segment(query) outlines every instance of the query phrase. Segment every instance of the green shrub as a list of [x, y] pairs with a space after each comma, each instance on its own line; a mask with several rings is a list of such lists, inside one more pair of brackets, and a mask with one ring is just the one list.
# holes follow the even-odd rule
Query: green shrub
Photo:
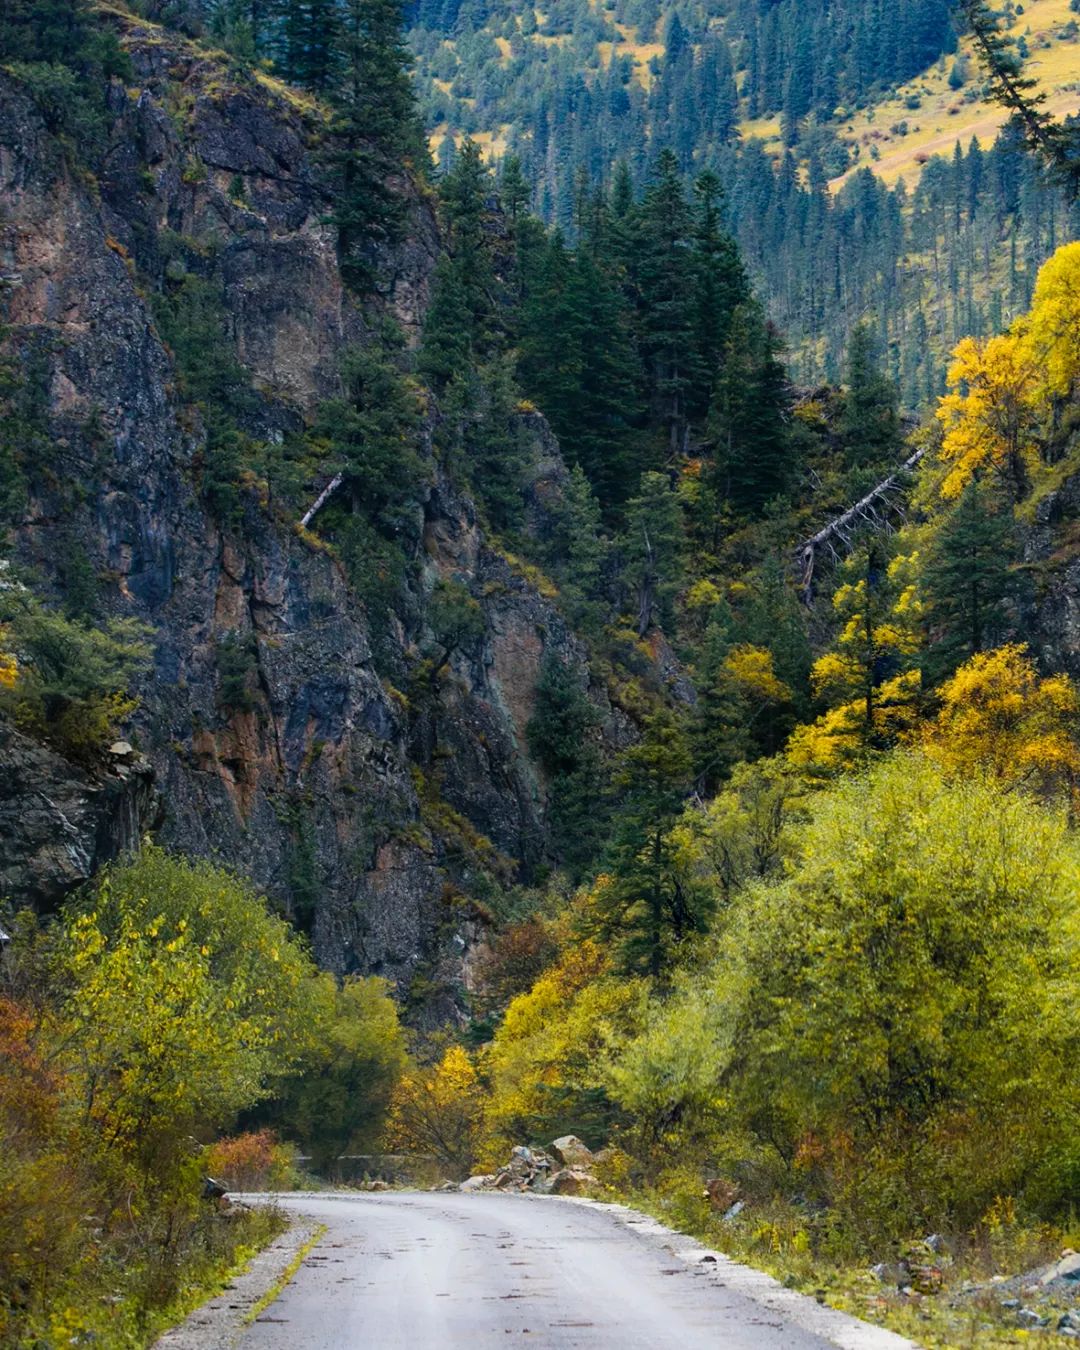
[[18, 662], [18, 677], [13, 687], [2, 691], [2, 706], [29, 732], [55, 745], [63, 753], [84, 763], [95, 759], [137, 705], [127, 692], [131, 681], [150, 663], [151, 649], [148, 640], [152, 630], [133, 619], [109, 619], [98, 627], [45, 608], [27, 589], [14, 583], [0, 592], [0, 623], [8, 629], [7, 642]]

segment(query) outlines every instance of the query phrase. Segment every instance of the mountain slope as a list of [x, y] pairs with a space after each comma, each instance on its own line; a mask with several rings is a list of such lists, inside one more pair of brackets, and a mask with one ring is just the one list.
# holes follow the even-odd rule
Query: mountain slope
[[[398, 183], [410, 217], [403, 244], [384, 257], [386, 293], [363, 314], [344, 289], [310, 156], [320, 123], [316, 106], [259, 75], [248, 77], [178, 35], [117, 14], [132, 77], [111, 85], [109, 146], [98, 182], [70, 159], [16, 79], [1, 79], [7, 351], [23, 383], [37, 382], [47, 418], [49, 452], [26, 465], [26, 501], [12, 521], [13, 560], [40, 593], [66, 599], [76, 558], [88, 583], [87, 617], [135, 616], [153, 627], [154, 671], [139, 683], [138, 741], [155, 771], [164, 813], [160, 839], [191, 854], [213, 854], [246, 872], [311, 932], [318, 958], [335, 971], [380, 970], [404, 982], [423, 965], [431, 1007], [443, 973], [457, 985], [470, 896], [483, 894], [487, 876], [527, 875], [544, 855], [543, 792], [524, 737], [543, 656], [557, 651], [589, 686], [583, 652], [553, 605], [491, 541], [471, 504], [429, 455], [409, 541], [409, 599], [384, 642], [412, 669], [435, 642], [428, 608], [442, 578], [475, 595], [481, 627], [446, 656], [437, 711], [399, 691], [375, 667], [371, 617], [330, 545], [295, 523], [329, 476], [315, 463], [302, 470], [291, 493], [257, 468], [294, 437], [338, 388], [345, 350], [366, 347], [380, 312], [415, 334], [427, 300], [438, 239], [429, 201], [409, 180]], [[215, 408], [192, 399], [192, 350], [226, 361], [249, 463], [226, 493], [215, 474]], [[95, 852], [96, 816], [71, 822], [87, 865], [28, 878], [26, 855], [4, 857], [3, 888], [48, 903], [154, 819], [148, 804], [127, 834]], [[516, 428], [536, 483], [557, 497], [565, 469], [541, 418], [523, 413]], [[41, 786], [34, 776], [5, 784], [6, 809], [23, 816]], [[182, 355], [162, 341], [164, 324]]]

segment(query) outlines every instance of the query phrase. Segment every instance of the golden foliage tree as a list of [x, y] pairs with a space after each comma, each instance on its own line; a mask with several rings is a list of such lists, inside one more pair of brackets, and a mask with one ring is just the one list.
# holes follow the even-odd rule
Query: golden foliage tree
[[965, 778], [979, 770], [1004, 783], [1025, 783], [1045, 789], [1064, 784], [1073, 785], [1080, 773], [1080, 749], [1076, 743], [1080, 722], [1080, 700], [1073, 682], [1064, 674], [1041, 678], [1025, 644], [1012, 644], [974, 656], [940, 689], [941, 707], [936, 719], [923, 729], [920, 739], [927, 754], [950, 774]]
[[393, 1093], [387, 1134], [391, 1144], [406, 1152], [433, 1158], [453, 1178], [464, 1178], [471, 1171], [479, 1148], [484, 1100], [483, 1088], [475, 1067], [462, 1046], [451, 1045], [434, 1065], [413, 1067], [401, 1077]]
[[815, 693], [835, 705], [815, 723], [798, 728], [789, 741], [788, 758], [793, 765], [805, 770], [829, 773], [850, 765], [868, 752], [893, 745], [914, 722], [920, 691], [919, 671], [912, 669], [920, 644], [921, 603], [917, 586], [918, 554], [900, 556], [887, 563], [873, 546], [848, 564], [848, 577], [834, 595], [833, 607], [841, 626], [834, 647], [817, 661], [811, 674]]
[[1037, 383], [1037, 371], [1028, 345], [1015, 331], [982, 342], [968, 337], [957, 346], [948, 375], [949, 391], [941, 400], [937, 415], [945, 433], [940, 457], [950, 467], [942, 487], [943, 497], [954, 500], [979, 473], [993, 472], [1008, 484], [1016, 501], [1023, 497], [1029, 485], [1031, 469], [1037, 457], [1035, 439], [1037, 417], [1033, 399]]

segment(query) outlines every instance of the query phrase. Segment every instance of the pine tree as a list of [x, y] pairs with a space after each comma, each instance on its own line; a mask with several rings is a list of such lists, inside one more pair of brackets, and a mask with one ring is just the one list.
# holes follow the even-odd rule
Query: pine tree
[[639, 294], [641, 347], [648, 371], [651, 395], [658, 417], [666, 428], [669, 455], [683, 452], [688, 429], [688, 405], [702, 378], [695, 336], [696, 267], [693, 250], [694, 224], [675, 155], [667, 149], [660, 154], [652, 180], [638, 209], [634, 272]]
[[851, 335], [847, 357], [844, 399], [841, 421], [841, 431], [848, 465], [853, 468], [867, 466], [876, 468], [895, 460], [901, 444], [897, 389], [881, 370], [873, 336], [867, 324], [859, 324]]
[[341, 15], [337, 0], [287, 0], [281, 30], [281, 55], [277, 63], [285, 80], [318, 94], [324, 94], [334, 89], [341, 77], [342, 44], [340, 31]]
[[705, 634], [697, 680], [698, 698], [689, 732], [694, 766], [694, 778], [699, 792], [706, 797], [714, 795], [735, 765], [746, 757], [748, 742], [746, 731], [747, 709], [724, 663], [732, 646], [728, 625], [713, 620]]
[[925, 612], [930, 640], [924, 660], [925, 673], [933, 684], [953, 674], [961, 663], [977, 653], [1000, 644], [1007, 635], [1007, 606], [1017, 596], [1018, 584], [1014, 569], [1017, 553], [1015, 526], [1010, 511], [996, 498], [989, 486], [972, 480], [960, 496], [952, 512], [943, 521], [931, 547], [922, 577], [925, 594]]
[[694, 319], [698, 369], [702, 376], [690, 393], [689, 409], [691, 417], [700, 418], [707, 414], [711, 394], [730, 335], [732, 319], [737, 308], [749, 299], [749, 287], [737, 245], [721, 224], [723, 192], [719, 177], [713, 172], [704, 172], [694, 182], [694, 192], [697, 203], [694, 259], [697, 276]]
[[709, 434], [714, 447], [711, 475], [718, 498], [729, 500], [739, 512], [759, 514], [768, 502], [784, 493], [793, 478], [792, 441], [785, 421], [791, 398], [786, 371], [780, 360], [780, 341], [756, 302], [750, 301], [735, 310], [725, 360], [714, 392], [709, 419]]
[[558, 861], [577, 879], [595, 858], [606, 831], [605, 812], [599, 807], [603, 801], [603, 781], [601, 755], [590, 734], [600, 721], [596, 708], [589, 702], [574, 671], [555, 656], [545, 657], [537, 686], [535, 709], [527, 728], [528, 742], [548, 779], [548, 827]]
[[574, 465], [558, 499], [548, 509], [550, 524], [547, 545], [548, 557], [559, 581], [561, 604], [569, 619], [578, 627], [590, 633], [599, 629], [601, 615], [600, 600], [601, 574], [609, 546], [602, 532], [600, 507], [581, 465]]
[[627, 503], [627, 524], [622, 546], [625, 559], [624, 578], [633, 589], [637, 634], [643, 638], [657, 620], [669, 633], [674, 628], [674, 601], [683, 579], [685, 539], [680, 504], [667, 475], [655, 472], [648, 472], [642, 475], [639, 495]]
[[669, 966], [682, 941], [705, 928], [711, 898], [703, 892], [689, 892], [673, 865], [669, 835], [691, 785], [693, 766], [685, 731], [674, 711], [661, 707], [646, 721], [640, 742], [624, 753], [614, 778], [620, 797], [612, 841], [605, 863], [607, 876], [596, 897], [593, 925], [599, 935], [614, 946], [623, 971], [660, 977]]
[[348, 284], [359, 290], [370, 289], [376, 277], [378, 248], [398, 241], [406, 215], [402, 198], [391, 183], [410, 159], [417, 168], [426, 161], [426, 151], [408, 74], [412, 61], [401, 34], [401, 0], [343, 0], [339, 16], [341, 75], [332, 92], [333, 116], [325, 161], [333, 181], [334, 205], [331, 218], [338, 231], [338, 249], [342, 273]]
[[479, 147], [472, 141], [464, 141], [452, 170], [440, 182], [440, 203], [447, 236], [447, 251], [437, 266], [433, 296], [426, 318], [418, 368], [440, 390], [456, 375], [465, 376], [476, 362], [490, 357], [498, 328], [495, 301], [495, 274], [491, 240], [486, 225], [492, 183]]

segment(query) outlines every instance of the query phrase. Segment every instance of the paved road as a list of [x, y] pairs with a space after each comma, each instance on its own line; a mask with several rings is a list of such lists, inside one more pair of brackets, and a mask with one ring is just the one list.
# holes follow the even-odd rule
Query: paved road
[[386, 1193], [278, 1198], [283, 1207], [325, 1224], [328, 1230], [279, 1298], [264, 1311], [239, 1343], [246, 1350], [486, 1350], [491, 1346], [580, 1347], [596, 1350], [818, 1350], [833, 1345], [849, 1350], [899, 1350], [909, 1343], [785, 1290], [758, 1273], [729, 1262], [702, 1260], [705, 1249], [656, 1225], [603, 1209], [552, 1199], [491, 1194]]

